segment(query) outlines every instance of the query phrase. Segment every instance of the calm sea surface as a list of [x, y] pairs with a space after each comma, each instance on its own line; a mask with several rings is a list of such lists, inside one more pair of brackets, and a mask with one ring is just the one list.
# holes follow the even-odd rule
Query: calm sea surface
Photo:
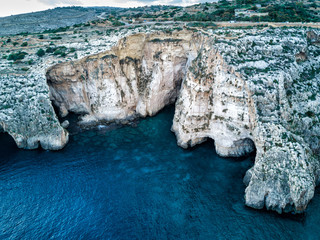
[[246, 171], [253, 163], [253, 157], [244, 159], [224, 158], [218, 157], [214, 150], [213, 142], [209, 141], [189, 150], [184, 150], [176, 145], [176, 138], [170, 130], [174, 109], [169, 107], [154, 117], [141, 120], [137, 127], [125, 127], [109, 131], [102, 130], [88, 131], [71, 136], [70, 143], [61, 151], [55, 152], [39, 150], [32, 151], [18, 150], [11, 138], [5, 134], [0, 134], [0, 239], [150, 239], [316, 239], [320, 239], [320, 198], [319, 189], [304, 215], [281, 215], [272, 212], [255, 210], [245, 207], [243, 198], [245, 189], [242, 179]]

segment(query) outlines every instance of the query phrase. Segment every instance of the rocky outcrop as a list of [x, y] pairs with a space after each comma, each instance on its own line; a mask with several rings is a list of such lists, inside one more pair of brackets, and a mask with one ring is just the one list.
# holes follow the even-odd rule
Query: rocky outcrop
[[309, 44], [320, 44], [320, 37], [315, 31], [309, 30], [311, 31], [307, 31], [306, 36], [307, 34], [307, 40]]
[[176, 104], [176, 109], [172, 129], [176, 134], [178, 141], [178, 145], [184, 147], [193, 146], [204, 141], [209, 137], [215, 140], [215, 145], [217, 153], [222, 156], [236, 157], [246, 155], [254, 150], [251, 131], [252, 127], [249, 116], [251, 112], [247, 86], [239, 74], [226, 64], [219, 52], [216, 50], [209, 39], [201, 47], [196, 58], [191, 62], [184, 80], [178, 100]]
[[[193, 66], [187, 74], [180, 94], [176, 104], [176, 112], [173, 124], [173, 129], [178, 137], [178, 143], [183, 146], [192, 145], [204, 141], [207, 136], [214, 139], [218, 154], [225, 156], [239, 156], [252, 150], [249, 139], [253, 140], [257, 149], [255, 164], [247, 173], [244, 180], [248, 186], [246, 190], [245, 199], [247, 205], [256, 208], [266, 207], [279, 212], [286, 211], [302, 212], [314, 194], [314, 189], [319, 179], [319, 118], [320, 102], [318, 93], [319, 85], [319, 60], [318, 49], [314, 46], [309, 46], [304, 33], [300, 32], [300, 39], [293, 37], [298, 33], [292, 29], [282, 33], [278, 30], [268, 30], [264, 35], [243, 37], [229, 41], [218, 40], [211, 46], [219, 51], [220, 59], [215, 61], [211, 59], [214, 54], [206, 49], [201, 52], [202, 57], [195, 61]], [[305, 58], [301, 61], [295, 57], [302, 52], [308, 52], [309, 59]], [[236, 144], [240, 142], [245, 144], [240, 144], [241, 152]], [[231, 109], [231, 115], [227, 114]]]
[[47, 73], [47, 79], [53, 101], [59, 108], [61, 114], [65, 116], [69, 111], [82, 115], [81, 124], [95, 124], [102, 121], [111, 121], [115, 120], [122, 121], [138, 116], [151, 116], [155, 114], [165, 106], [174, 102], [180, 89], [181, 82], [185, 75], [187, 61], [195, 55], [198, 48], [201, 36], [190, 32], [180, 32], [174, 35], [166, 34], [138, 34], [123, 39], [112, 50], [85, 58], [80, 61], [59, 64], [49, 69]]
[[224, 32], [216, 32], [222, 37], [216, 40], [209, 36], [185, 31], [168, 34], [140, 34], [124, 38], [110, 51], [85, 58], [77, 62], [63, 63], [52, 67], [47, 73], [47, 78], [54, 103], [59, 107], [62, 115], [66, 115], [70, 111], [83, 115], [81, 122], [93, 124], [103, 121], [119, 121], [138, 116], [152, 116], [167, 104], [173, 103], [177, 97], [172, 129], [176, 134], [178, 144], [183, 147], [193, 146], [210, 138], [214, 139], [217, 152], [222, 156], [242, 156], [256, 150], [256, 159], [254, 165], [247, 173], [243, 181], [247, 184], [245, 199], [247, 205], [256, 208], [266, 207], [279, 212], [286, 211], [302, 212], [314, 194], [314, 189], [319, 178], [319, 118], [320, 100], [318, 92], [319, 88], [319, 65], [318, 46], [310, 44], [310, 33], [289, 29], [285, 31], [267, 29], [263, 32], [232, 38], [223, 38]]
[[12, 136], [19, 148], [31, 149], [35, 149], [39, 147], [40, 144], [43, 149], [57, 150], [63, 148], [68, 141], [68, 132], [60, 126], [59, 122], [57, 119], [49, 97], [48, 87], [40, 76], [39, 78], [32, 75], [26, 77], [8, 76], [0, 78], [0, 128]]
[[[117, 43], [119, 39], [135, 31], [139, 31], [141, 28], [133, 29], [114, 30], [105, 35], [90, 34], [89, 38], [83, 39], [79, 38], [75, 41], [76, 32], [70, 35], [70, 33], [64, 35], [62, 39], [54, 42], [44, 34], [44, 39], [38, 39], [39, 35], [28, 35], [28, 47], [24, 47], [23, 51], [27, 53], [26, 57], [22, 61], [12, 62], [7, 60], [3, 54], [8, 52], [15, 53], [18, 51], [14, 46], [7, 45], [6, 47], [2, 46], [2, 55], [0, 67], [0, 132], [7, 132], [13, 137], [20, 148], [31, 149], [41, 147], [45, 149], [56, 150], [63, 148], [68, 141], [68, 132], [61, 127], [68, 127], [67, 122], [60, 124], [52, 106], [49, 96], [49, 87], [48, 87], [45, 74], [47, 69], [62, 60], [62, 56], [54, 54], [46, 53], [45, 56], [39, 57], [35, 53], [41, 48], [46, 49], [50, 43], [51, 49], [73, 49], [76, 53], [69, 52], [68, 56], [64, 56], [63, 59], [73, 59], [84, 56], [88, 56], [91, 53], [97, 53], [110, 48]], [[10, 40], [19, 42], [22, 36], [11, 36]]]
[[[29, 149], [36, 148], [39, 144], [46, 149], [61, 149], [68, 140], [68, 134], [61, 126], [55, 115], [49, 99], [49, 88], [51, 99], [58, 108], [62, 117], [73, 111], [81, 116], [80, 124], [98, 124], [102, 122], [117, 121], [124, 123], [133, 118], [154, 115], [166, 105], [175, 102], [176, 106], [172, 129], [176, 134], [178, 144], [183, 147], [193, 146], [210, 138], [214, 139], [217, 152], [222, 156], [242, 156], [256, 150], [256, 158], [253, 167], [249, 169], [244, 178], [246, 184], [245, 201], [247, 205], [259, 209], [265, 207], [279, 212], [286, 211], [302, 212], [314, 194], [314, 190], [319, 181], [320, 125], [320, 69], [320, 61], [318, 39], [319, 32], [293, 29], [267, 29], [258, 30], [228, 30], [218, 29], [211, 33], [197, 33], [189, 31], [179, 31], [167, 33], [137, 34], [124, 38], [109, 51], [87, 57], [80, 60], [61, 63], [49, 68], [46, 74], [48, 86], [43, 75], [34, 72], [24, 77], [12, 76], [0, 76], [0, 131], [8, 132], [15, 140], [18, 146]], [[69, 122], [64, 122], [63, 126], [67, 127]]]

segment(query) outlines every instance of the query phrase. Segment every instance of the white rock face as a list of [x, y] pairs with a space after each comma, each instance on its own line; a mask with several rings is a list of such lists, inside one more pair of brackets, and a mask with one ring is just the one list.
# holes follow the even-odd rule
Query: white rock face
[[172, 38], [172, 36], [163, 34], [156, 34], [152, 35], [140, 34], [135, 35], [122, 39], [117, 46], [110, 51], [89, 57], [77, 62], [59, 64], [50, 69], [47, 74], [48, 82], [53, 99], [56, 105], [60, 107], [60, 112], [65, 115], [66, 110], [81, 114], [85, 114], [82, 120], [82, 124], [94, 124], [102, 121], [123, 120], [137, 116], [151, 116], [155, 114], [165, 106], [174, 102], [180, 89], [181, 82], [185, 75], [186, 69], [186, 63], [192, 54], [194, 55], [198, 46], [197, 42], [191, 39], [192, 37], [199, 38], [198, 34], [180, 32]]
[[[176, 133], [178, 145], [184, 147], [193, 146], [211, 138], [215, 140], [216, 151], [222, 156], [242, 156], [256, 150], [256, 158], [254, 166], [247, 172], [244, 181], [247, 185], [245, 193], [246, 205], [256, 208], [268, 208], [279, 212], [286, 211], [302, 212], [314, 194], [314, 189], [319, 178], [320, 129], [319, 124], [320, 104], [318, 91], [320, 86], [319, 73], [319, 47], [314, 44], [308, 44], [304, 34], [294, 29], [284, 30], [266, 30], [262, 33], [226, 40], [215, 40], [210, 37], [184, 31], [172, 34], [138, 34], [123, 39], [112, 50], [74, 62], [59, 64], [48, 70], [47, 77], [53, 99], [63, 115], [68, 111], [83, 114], [82, 123], [97, 124], [102, 121], [119, 121], [138, 116], [153, 116], [166, 105], [172, 103], [177, 99], [172, 129]], [[300, 58], [307, 55], [301, 51], [308, 51], [308, 57]]]
[[176, 133], [178, 144], [183, 147], [193, 146], [204, 141], [209, 137], [215, 140], [215, 145], [217, 153], [222, 156], [242, 156], [254, 151], [254, 145], [252, 141], [251, 128], [248, 93], [246, 84], [237, 73], [227, 65], [217, 50], [212, 47], [212, 43], [210, 41], [203, 45], [196, 58], [190, 64], [186, 77], [183, 82], [180, 94], [176, 104], [176, 109], [172, 129]]
[[[314, 194], [314, 190], [319, 181], [320, 168], [319, 164], [320, 144], [320, 78], [319, 33], [299, 29], [265, 29], [261, 31], [247, 30], [246, 34], [230, 39], [222, 36], [233, 34], [232, 30], [219, 29], [212, 33], [221, 37], [215, 38], [188, 31], [169, 33], [138, 34], [124, 38], [113, 48], [109, 51], [87, 57], [81, 60], [58, 64], [47, 70], [47, 80], [50, 90], [50, 97], [59, 108], [61, 116], [66, 116], [70, 111], [82, 115], [81, 124], [99, 124], [110, 121], [128, 122], [132, 118], [154, 115], [166, 105], [176, 102], [176, 106], [172, 129], [176, 134], [178, 144], [183, 147], [193, 146], [211, 138], [215, 140], [216, 150], [222, 156], [243, 156], [256, 149], [256, 158], [253, 167], [249, 169], [244, 179], [246, 184], [245, 199], [247, 205], [259, 209], [264, 207], [278, 212], [287, 211], [302, 212]], [[9, 76], [0, 78], [0, 131], [6, 131], [14, 138], [20, 148], [36, 148], [39, 144], [46, 149], [61, 149], [68, 140], [68, 134], [58, 122], [49, 99], [48, 88], [42, 74], [32, 73], [28, 79]], [[240, 30], [234, 30], [234, 35], [238, 36]]]
[[[320, 108], [319, 90], [320, 85], [319, 70], [320, 57], [318, 53], [320, 46], [310, 40], [310, 33], [306, 31], [299, 31], [292, 29], [268, 29], [258, 35], [247, 36], [228, 42], [221, 41], [214, 44], [231, 68], [240, 73], [247, 86], [250, 118], [252, 138], [256, 147], [256, 157], [254, 166], [247, 173], [243, 181], [248, 185], [245, 192], [245, 200], [247, 205], [259, 209], [265, 207], [278, 212], [287, 211], [303, 212], [314, 193], [314, 189], [319, 180], [319, 146], [320, 126], [319, 122]], [[261, 69], [261, 61], [265, 61], [269, 64], [266, 69]]]

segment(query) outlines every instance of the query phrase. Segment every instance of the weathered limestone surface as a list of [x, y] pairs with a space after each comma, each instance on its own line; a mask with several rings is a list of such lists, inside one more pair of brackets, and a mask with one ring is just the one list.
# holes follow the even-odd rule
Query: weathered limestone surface
[[252, 139], [257, 150], [255, 164], [247, 173], [244, 180], [248, 186], [246, 190], [245, 199], [247, 205], [256, 208], [266, 207], [279, 212], [290, 211], [302, 212], [314, 194], [314, 189], [319, 179], [319, 139], [320, 133], [319, 116], [320, 112], [319, 83], [319, 50], [316, 33], [304, 32], [291, 29], [284, 31], [280, 30], [269, 30], [264, 34], [243, 37], [230, 40], [218, 40], [212, 46], [215, 50], [208, 48], [203, 48], [198, 57], [189, 68], [176, 104], [176, 112], [173, 123], [173, 129], [176, 133], [179, 145], [184, 146], [193, 145], [203, 141], [208, 137], [215, 139], [216, 151], [223, 156], [240, 156], [253, 150]]
[[2, 129], [13, 137], [18, 147], [28, 149], [34, 149], [38, 148], [40, 144], [43, 149], [57, 150], [63, 148], [68, 141], [68, 132], [60, 126], [59, 122], [57, 119], [49, 98], [48, 86], [45, 83], [40, 76], [30, 75], [26, 77], [8, 76], [0, 77], [0, 129]]
[[93, 124], [101, 121], [122, 120], [138, 116], [151, 116], [155, 114], [165, 106], [175, 101], [180, 88], [181, 82], [185, 75], [186, 63], [195, 53], [198, 48], [197, 38], [200, 42], [200, 35], [188, 32], [180, 32], [174, 36], [163, 34], [155, 34], [151, 35], [139, 34], [122, 39], [112, 50], [85, 58], [77, 62], [59, 64], [48, 70], [47, 77], [53, 101], [59, 108], [62, 115], [66, 115], [68, 111], [84, 115], [82, 119], [82, 124]]
[[[319, 32], [301, 29], [265, 29], [256, 31], [218, 29], [208, 35], [185, 31], [169, 33], [139, 34], [124, 38], [109, 51], [87, 57], [80, 60], [63, 63], [51, 67], [46, 74], [52, 100], [59, 109], [61, 116], [66, 116], [70, 111], [82, 115], [80, 124], [97, 124], [102, 122], [115, 121], [125, 122], [135, 117], [153, 116], [166, 105], [175, 102], [176, 106], [172, 129], [176, 134], [178, 144], [183, 147], [193, 146], [210, 138], [214, 139], [217, 152], [222, 156], [242, 156], [256, 150], [256, 158], [253, 167], [249, 169], [244, 178], [246, 184], [245, 201], [247, 205], [259, 209], [265, 207], [279, 212], [286, 211], [302, 212], [314, 194], [314, 190], [319, 180], [320, 126], [320, 65]], [[37, 112], [47, 109], [49, 115], [56, 119], [46, 93], [42, 104], [40, 96], [32, 97], [33, 101], [29, 106], [38, 107], [28, 119], [38, 119], [40, 125], [30, 131], [21, 129], [21, 123], [24, 119], [26, 106], [15, 101], [20, 99], [18, 96], [10, 98], [10, 107], [1, 109], [0, 124], [4, 131], [8, 131], [22, 147], [34, 147], [38, 140], [45, 146], [51, 142], [50, 136], [59, 139], [59, 146], [66, 142], [61, 140], [67, 135], [56, 120], [42, 119], [47, 114]], [[20, 123], [11, 124], [12, 119], [19, 119]], [[16, 92], [25, 88], [19, 85]], [[21, 132], [24, 140], [20, 141], [19, 137]], [[47, 133], [49, 137], [42, 138]]]
[[82, 123], [95, 123], [100, 121], [121, 120], [136, 116], [152, 116], [167, 104], [174, 102], [177, 97], [175, 114], [172, 129], [176, 134], [178, 144], [183, 147], [193, 146], [210, 138], [214, 139], [217, 152], [222, 156], [242, 156], [256, 150], [255, 164], [247, 173], [243, 181], [248, 185], [245, 195], [246, 205], [256, 208], [266, 207], [279, 212], [286, 211], [302, 212], [312, 197], [319, 177], [319, 104], [319, 49], [317, 45], [317, 34], [293, 29], [283, 30], [266, 29], [260, 33], [250, 34], [233, 38], [223, 38], [224, 30], [218, 30], [215, 34], [223, 35], [220, 39], [184, 31], [172, 34], [141, 34], [128, 37], [122, 40], [111, 51], [85, 58], [80, 61], [60, 64], [49, 69], [47, 76], [53, 100], [64, 116], [69, 111], [83, 114]]
[[204, 141], [209, 137], [215, 140], [215, 145], [217, 153], [222, 156], [242, 156], [254, 151], [254, 143], [249, 139], [252, 139], [250, 117], [250, 110], [247, 86], [241, 78], [240, 74], [235, 73], [235, 71], [227, 65], [220, 54], [212, 45], [212, 41], [208, 40], [202, 45], [196, 58], [191, 62], [184, 80], [178, 100], [176, 104], [176, 109], [172, 129], [176, 133], [179, 145], [183, 147], [193, 146]]
[[[49, 96], [49, 89], [45, 74], [47, 68], [61, 61], [60, 57], [53, 54], [47, 54], [43, 57], [39, 57], [35, 54], [40, 47], [46, 48], [51, 43], [50, 39], [41, 40], [41, 45], [39, 45], [38, 36], [32, 36], [29, 42], [29, 47], [24, 49], [28, 54], [22, 62], [18, 61], [17, 64], [2, 58], [0, 70], [0, 132], [8, 132], [16, 142], [19, 148], [34, 149], [40, 146], [45, 149], [56, 150], [63, 148], [68, 141], [68, 133], [64, 128], [68, 127], [68, 123], [60, 124], [54, 111]], [[59, 42], [55, 42], [55, 46], [71, 48], [77, 49], [77, 54], [72, 56], [68, 55], [69, 59], [79, 56], [86, 56], [90, 53], [97, 53], [109, 48], [117, 43], [119, 39], [133, 32], [135, 30], [126, 30], [124, 31], [118, 31], [112, 34], [98, 37], [93, 35], [93, 39], [89, 39], [89, 43], [85, 43], [80, 41], [74, 41], [74, 38], [64, 38]], [[20, 65], [27, 63], [29, 71], [21, 71]], [[57, 44], [65, 44], [62, 46]], [[16, 52], [12, 49], [12, 53]], [[27, 62], [31, 61], [31, 65]], [[20, 38], [17, 35], [16, 39]]]

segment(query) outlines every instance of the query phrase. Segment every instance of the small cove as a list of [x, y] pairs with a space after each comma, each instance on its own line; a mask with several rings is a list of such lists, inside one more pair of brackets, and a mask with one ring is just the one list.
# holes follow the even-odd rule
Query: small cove
[[304, 214], [298, 215], [281, 215], [263, 210], [254, 210], [245, 206], [243, 198], [245, 189], [242, 179], [246, 171], [253, 163], [253, 156], [239, 159], [231, 158], [221, 158], [215, 153], [213, 141], [208, 141], [191, 149], [185, 150], [177, 146], [175, 136], [170, 130], [174, 111], [174, 107], [167, 107], [154, 117], [140, 120], [136, 127], [127, 126], [107, 131], [88, 130], [71, 136], [69, 144], [62, 150], [57, 152], [40, 150], [29, 151], [18, 149], [12, 139], [7, 134], [0, 134], [0, 239], [319, 239], [320, 205], [319, 188]]

